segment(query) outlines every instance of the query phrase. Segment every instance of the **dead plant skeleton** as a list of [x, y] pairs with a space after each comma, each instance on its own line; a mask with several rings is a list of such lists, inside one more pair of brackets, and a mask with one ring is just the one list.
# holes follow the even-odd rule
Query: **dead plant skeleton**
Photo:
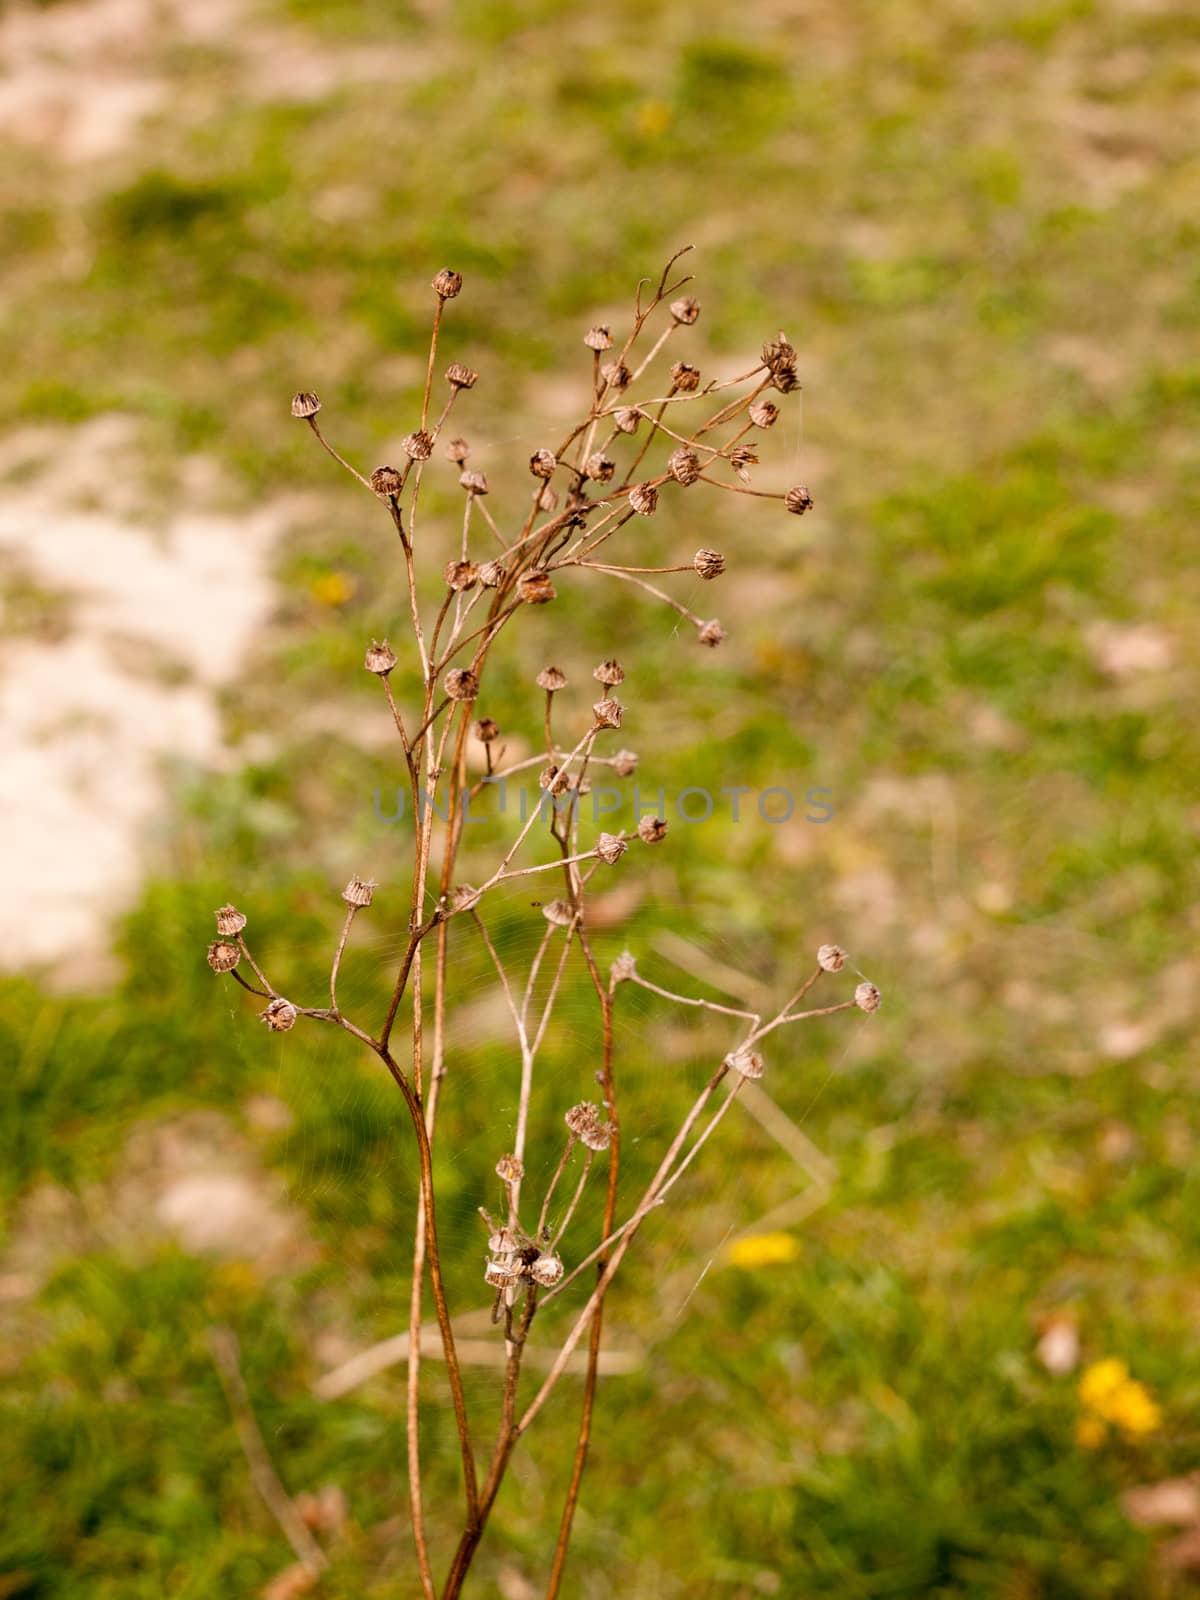
[[[672, 280], [677, 255], [654, 284], [642, 280], [626, 335], [595, 325], [583, 338], [592, 363], [590, 406], [555, 449], [540, 448], [529, 460], [533, 491], [513, 530], [491, 510], [487, 477], [469, 465], [470, 447], [448, 425], [478, 375], [456, 361], [445, 372], [445, 398], [434, 400], [442, 321], [463, 286], [460, 274], [444, 268], [434, 279], [433, 327], [419, 424], [403, 441], [403, 463], [360, 474], [324, 435], [317, 395], [298, 393], [291, 406], [327, 452], [386, 510], [398, 538], [407, 582], [406, 632], [421, 686], [420, 712], [403, 714], [390, 683], [399, 658], [388, 641], [370, 641], [363, 665], [378, 677], [403, 753], [415, 827], [407, 932], [386, 1014], [372, 1023], [349, 1017], [338, 1004], [338, 976], [356, 918], [370, 910], [377, 885], [356, 877], [346, 887], [325, 1005], [300, 1004], [278, 992], [246, 941], [247, 917], [231, 905], [219, 910], [209, 964], [267, 1002], [260, 1015], [273, 1032], [288, 1032], [302, 1019], [344, 1029], [379, 1059], [399, 1088], [411, 1121], [420, 1174], [409, 1318], [407, 1456], [412, 1534], [422, 1591], [431, 1600], [438, 1594], [423, 1505], [419, 1438], [422, 1308], [428, 1278], [454, 1409], [464, 1484], [463, 1527], [440, 1592], [448, 1600], [460, 1594], [515, 1448], [586, 1341], [582, 1414], [546, 1592], [559, 1594], [591, 1431], [606, 1294], [644, 1219], [665, 1200], [717, 1128], [744, 1085], [764, 1075], [763, 1041], [784, 1025], [841, 1011], [878, 1009], [879, 990], [863, 981], [849, 998], [806, 1009], [808, 991], [847, 964], [840, 947], [822, 946], [811, 974], [772, 1016], [675, 993], [643, 976], [628, 952], [602, 973], [587, 926], [587, 895], [597, 874], [619, 870], [628, 851], [661, 844], [668, 830], [662, 818], [644, 815], [635, 829], [582, 838], [580, 797], [599, 766], [628, 776], [637, 757], [611, 748], [625, 713], [617, 694], [625, 674], [616, 659], [596, 666], [596, 702], [569, 734], [560, 729], [565, 674], [549, 666], [536, 679], [544, 700], [544, 754], [535, 758], [547, 804], [533, 809], [490, 874], [475, 886], [455, 881], [466, 816], [485, 783], [530, 765], [494, 757], [499, 726], [485, 714], [487, 668], [501, 635], [530, 607], [554, 601], [557, 584], [584, 572], [625, 583], [676, 611], [709, 649], [726, 638], [719, 621], [699, 616], [650, 579], [684, 571], [714, 581], [726, 568], [721, 553], [704, 548], [677, 564], [654, 568], [622, 561], [613, 545], [631, 519], [655, 515], [662, 494], [694, 492], [696, 485], [772, 501], [799, 516], [813, 504], [802, 484], [776, 495], [749, 486], [759, 444], [780, 415], [776, 401], [799, 388], [796, 351], [782, 334], [767, 342], [759, 358], [734, 377], [703, 382], [695, 366], [667, 354], [700, 316], [685, 275]], [[512, 1021], [519, 1086], [513, 1147], [497, 1160], [507, 1208], [498, 1218], [480, 1208], [488, 1245], [484, 1281], [494, 1292], [494, 1321], [502, 1330], [505, 1380], [491, 1451], [480, 1451], [481, 1419], [469, 1415], [444, 1280], [432, 1155], [440, 1098], [455, 1087], [446, 1049], [446, 1017], [454, 999], [448, 941], [454, 922], [482, 941]], [[642, 1193], [620, 1213], [621, 1116], [614, 1064], [614, 1009], [623, 983], [734, 1021], [742, 1033], [695, 1098]], [[564, 1139], [545, 1192], [525, 1196], [529, 1115], [538, 1058], [570, 962], [581, 962], [596, 996], [600, 1102], [564, 1106]], [[465, 494], [460, 552], [446, 567], [437, 614], [425, 615], [419, 600], [417, 532], [423, 476], [449, 461]], [[537, 875], [558, 880], [558, 897], [542, 903], [545, 927], [529, 971], [522, 980], [503, 960], [485, 922], [488, 895], [506, 883]], [[539, 1309], [566, 1293], [577, 1297], [578, 1311], [535, 1391], [522, 1388], [522, 1352]], [[595, 1166], [605, 1169], [601, 1237], [580, 1242], [570, 1228]], [[486, 750], [486, 778], [467, 774], [472, 735]], [[404, 1001], [411, 1006], [411, 1035], [399, 1049], [395, 1028]], [[521, 863], [540, 844], [548, 859]]]

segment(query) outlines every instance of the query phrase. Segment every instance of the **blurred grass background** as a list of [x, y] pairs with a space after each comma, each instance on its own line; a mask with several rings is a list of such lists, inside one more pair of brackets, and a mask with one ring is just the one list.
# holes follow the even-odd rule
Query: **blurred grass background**
[[[142, 903], [119, 935], [129, 975], [112, 993], [67, 997], [25, 978], [1, 988], [6, 1392], [0, 1595], [64, 1598], [257, 1595], [290, 1555], [252, 1490], [203, 1336], [216, 1319], [235, 1326], [264, 1432], [293, 1491], [337, 1483], [350, 1505], [322, 1596], [413, 1595], [403, 1480], [403, 1381], [398, 1369], [333, 1404], [310, 1392], [332, 1357], [402, 1327], [414, 1177], [401, 1108], [358, 1055], [325, 1036], [269, 1040], [202, 964], [213, 905], [235, 898], [285, 992], [318, 992], [343, 880], [361, 866], [385, 882], [344, 993], [371, 1014], [401, 935], [405, 830], [375, 821], [370, 794], [397, 782], [393, 760], [357, 737], [379, 706], [359, 664], [365, 637], [393, 629], [401, 590], [387, 525], [286, 415], [293, 389], [316, 388], [338, 447], [370, 467], [415, 423], [434, 269], [450, 263], [467, 277], [442, 348], [484, 374], [458, 418], [499, 493], [533, 446], [550, 442], [587, 367], [579, 336], [687, 242], [704, 313], [685, 350], [708, 373], [729, 370], [782, 325], [800, 349], [804, 397], [764, 445], [763, 482], [809, 481], [818, 509], [802, 521], [727, 495], [663, 508], [645, 550], [724, 549], [731, 574], [687, 601], [716, 608], [732, 639], [711, 656], [622, 591], [568, 589], [501, 653], [493, 715], [531, 733], [530, 678], [551, 651], [577, 680], [614, 648], [630, 667], [628, 733], [648, 787], [720, 782], [832, 789], [831, 824], [676, 826], [667, 848], [625, 862], [601, 946], [682, 987], [678, 943], [781, 994], [835, 938], [886, 994], [877, 1018], [838, 1017], [775, 1046], [768, 1088], [838, 1170], [795, 1231], [793, 1260], [736, 1267], [721, 1247], [812, 1183], [749, 1117], [737, 1120], [647, 1237], [609, 1308], [612, 1343], [646, 1352], [635, 1374], [605, 1381], [567, 1592], [582, 1595], [980, 1596], [1008, 1600], [1172, 1594], [1188, 1580], [1121, 1511], [1122, 1490], [1200, 1466], [1195, 1125], [1196, 555], [1200, 20], [1182, 6], [1083, 0], [562, 5], [263, 0], [199, 42], [162, 11], [127, 46], [170, 95], [129, 145], [83, 164], [6, 137], [0, 412], [69, 429], [112, 410], [136, 418], [149, 519], [179, 506], [181, 460], [212, 457], [235, 512], [291, 495], [277, 613], [224, 712], [238, 770], [180, 775]], [[477, 1305], [482, 1241], [473, 1213], [508, 1134], [512, 1056], [487, 969], [464, 937], [454, 955], [467, 994], [440, 1157], [455, 1304]], [[503, 1494], [472, 1593], [539, 1594], [574, 1437], [577, 1390], [567, 1382]], [[147, 1221], [157, 1172], [211, 1145], [254, 1174], [280, 1247], [226, 1260], [170, 1242]], [[621, 1066], [646, 1164], [714, 1054], [714, 1030], [621, 995]], [[1073, 1377], [1048, 1373], [1035, 1347], [1053, 1317], [1078, 1328], [1082, 1363], [1120, 1356], [1161, 1407], [1153, 1428], [1089, 1437]], [[551, 1039], [541, 1126], [589, 1089], [597, 1048], [582, 992]], [[440, 1372], [431, 1366], [425, 1447], [435, 1533], [455, 1524], [457, 1457]], [[515, 960], [532, 947], [541, 918], [514, 896], [496, 930]], [[458, 493], [447, 470], [429, 493], [426, 526], [454, 524]], [[476, 1406], [495, 1403], [495, 1374], [471, 1374]], [[66, 472], [64, 497], [104, 497]]]

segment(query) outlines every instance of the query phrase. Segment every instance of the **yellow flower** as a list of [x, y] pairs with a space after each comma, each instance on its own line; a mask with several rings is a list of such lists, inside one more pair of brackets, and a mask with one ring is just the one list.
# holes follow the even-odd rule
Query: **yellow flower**
[[645, 138], [656, 138], [664, 134], [670, 125], [672, 119], [671, 108], [661, 101], [651, 99], [643, 102], [637, 110], [637, 120], [638, 130]]
[[[1076, 1436], [1090, 1448], [1103, 1441], [1105, 1425], [1111, 1423], [1131, 1438], [1139, 1438], [1156, 1431], [1162, 1423], [1161, 1409], [1141, 1382], [1130, 1377], [1127, 1364], [1118, 1358], [1106, 1358], [1089, 1367], [1080, 1379], [1079, 1394], [1082, 1404], [1091, 1415], [1080, 1418]], [[1085, 1430], [1090, 1440], [1094, 1435], [1095, 1443], [1088, 1443], [1083, 1437]]]
[[730, 1264], [745, 1268], [786, 1263], [796, 1259], [799, 1253], [799, 1245], [793, 1235], [783, 1232], [772, 1232], [747, 1237], [736, 1240], [727, 1247], [726, 1256]]
[[1161, 1410], [1142, 1383], [1132, 1379], [1114, 1395], [1111, 1405], [1111, 1420], [1130, 1437], [1141, 1437], [1156, 1431], [1161, 1424], [1162, 1418]]
[[310, 592], [317, 601], [333, 608], [343, 604], [354, 594], [355, 584], [346, 574], [339, 572], [331, 572], [314, 578], [310, 584]]
[[1079, 1384], [1079, 1396], [1083, 1404], [1102, 1415], [1107, 1415], [1107, 1408], [1112, 1398], [1129, 1380], [1128, 1366], [1122, 1359], [1109, 1357], [1092, 1364], [1084, 1371]]
[[1084, 1415], [1077, 1420], [1075, 1431], [1076, 1442], [1084, 1449], [1093, 1450], [1099, 1448], [1105, 1441], [1107, 1434], [1107, 1425], [1096, 1416]]

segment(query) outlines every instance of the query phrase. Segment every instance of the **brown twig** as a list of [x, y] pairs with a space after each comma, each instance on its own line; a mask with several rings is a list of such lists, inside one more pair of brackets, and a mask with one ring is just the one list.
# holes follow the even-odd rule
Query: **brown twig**
[[213, 1325], [206, 1331], [209, 1348], [229, 1406], [235, 1429], [257, 1491], [305, 1570], [315, 1577], [328, 1567], [328, 1560], [297, 1511], [274, 1466], [257, 1423], [241, 1369], [238, 1342], [233, 1330], [223, 1325]]

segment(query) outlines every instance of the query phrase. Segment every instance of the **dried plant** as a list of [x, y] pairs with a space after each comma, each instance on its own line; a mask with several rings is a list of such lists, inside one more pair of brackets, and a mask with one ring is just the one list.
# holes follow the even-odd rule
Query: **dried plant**
[[[643, 815], [635, 828], [581, 839], [581, 797], [595, 768], [629, 776], [638, 758], [628, 751], [604, 752], [625, 718], [617, 693], [625, 674], [615, 658], [596, 667], [597, 699], [567, 733], [559, 709], [567, 678], [556, 666], [542, 670], [544, 752], [504, 767], [497, 723], [486, 714], [485, 673], [500, 635], [527, 608], [555, 600], [556, 584], [580, 571], [625, 583], [679, 612], [707, 648], [726, 637], [719, 622], [696, 615], [650, 578], [685, 571], [715, 581], [726, 558], [709, 548], [676, 565], [649, 567], [617, 560], [612, 540], [632, 518], [653, 516], [662, 493], [705, 487], [777, 502], [796, 515], [813, 505], [803, 485], [775, 494], [749, 487], [759, 440], [780, 416], [776, 400], [798, 389], [796, 350], [781, 333], [743, 373], [706, 383], [688, 360], [677, 359], [666, 378], [648, 376], [666, 348], [697, 322], [700, 306], [672, 276], [676, 255], [653, 286], [639, 284], [630, 329], [618, 343], [607, 326], [593, 326], [582, 340], [593, 356], [588, 411], [555, 449], [538, 448], [528, 460], [534, 488], [514, 533], [490, 509], [488, 481], [457, 436], [441, 447], [465, 494], [460, 549], [444, 570], [444, 591], [432, 620], [422, 612], [417, 568], [419, 495], [453, 412], [478, 375], [456, 361], [447, 368], [445, 400], [433, 407], [436, 354], [446, 308], [462, 289], [461, 275], [446, 269], [436, 275], [432, 334], [419, 425], [403, 440], [404, 463], [361, 474], [325, 438], [314, 393], [296, 394], [292, 406], [326, 451], [386, 509], [399, 540], [407, 581], [412, 704], [403, 708], [392, 687], [399, 659], [387, 640], [367, 646], [364, 667], [379, 679], [403, 754], [416, 825], [406, 936], [386, 1014], [374, 1027], [350, 1018], [338, 1004], [338, 976], [356, 918], [372, 906], [376, 884], [356, 877], [342, 891], [346, 908], [331, 963], [328, 1005], [301, 1005], [279, 993], [246, 943], [246, 916], [230, 905], [219, 910], [209, 964], [267, 1002], [260, 1015], [272, 1031], [289, 1032], [301, 1018], [342, 1028], [380, 1059], [399, 1089], [411, 1120], [420, 1173], [407, 1350], [407, 1450], [412, 1533], [423, 1594], [437, 1594], [423, 1506], [419, 1438], [422, 1303], [428, 1276], [454, 1407], [465, 1491], [464, 1525], [440, 1593], [459, 1596], [517, 1442], [539, 1416], [581, 1342], [587, 1340], [582, 1410], [566, 1499], [550, 1567], [547, 1595], [558, 1595], [590, 1437], [606, 1294], [646, 1215], [664, 1202], [725, 1116], [745, 1082], [763, 1076], [763, 1041], [785, 1025], [842, 1011], [878, 1009], [879, 990], [862, 981], [849, 999], [802, 1009], [812, 986], [847, 963], [839, 946], [822, 946], [813, 971], [772, 1017], [676, 993], [644, 977], [627, 951], [604, 974], [587, 925], [587, 896], [595, 877], [616, 866], [629, 847], [657, 846], [668, 832], [662, 816]], [[488, 1242], [483, 1281], [494, 1293], [493, 1322], [502, 1326], [504, 1382], [497, 1432], [487, 1459], [477, 1455], [479, 1418], [470, 1418], [443, 1273], [432, 1157], [440, 1100], [455, 1083], [444, 1043], [451, 996], [450, 935], [455, 924], [483, 943], [512, 1021], [519, 1085], [512, 1148], [496, 1161], [507, 1207], [498, 1218], [479, 1207]], [[623, 983], [734, 1021], [739, 1035], [699, 1092], [641, 1194], [619, 1221], [621, 1120], [614, 1061], [614, 1004]], [[563, 1105], [564, 1139], [550, 1181], [531, 1205], [526, 1197], [527, 1133], [538, 1058], [571, 959], [586, 968], [598, 1013], [600, 1104]], [[537, 766], [542, 796], [488, 876], [475, 886], [455, 882], [465, 820], [487, 783]], [[512, 880], [557, 877], [562, 894], [541, 907], [546, 925], [524, 978], [509, 970], [484, 921], [489, 894]], [[557, 1297], [576, 1294], [577, 1314], [535, 1393], [522, 1394], [522, 1354], [537, 1314]], [[588, 1247], [570, 1228], [598, 1155], [606, 1168], [601, 1236]], [[403, 1049], [396, 1047], [396, 1021], [407, 996], [412, 1027]], [[468, 774], [471, 739], [482, 744], [485, 772]], [[518, 866], [519, 855], [540, 843], [549, 858]]]

